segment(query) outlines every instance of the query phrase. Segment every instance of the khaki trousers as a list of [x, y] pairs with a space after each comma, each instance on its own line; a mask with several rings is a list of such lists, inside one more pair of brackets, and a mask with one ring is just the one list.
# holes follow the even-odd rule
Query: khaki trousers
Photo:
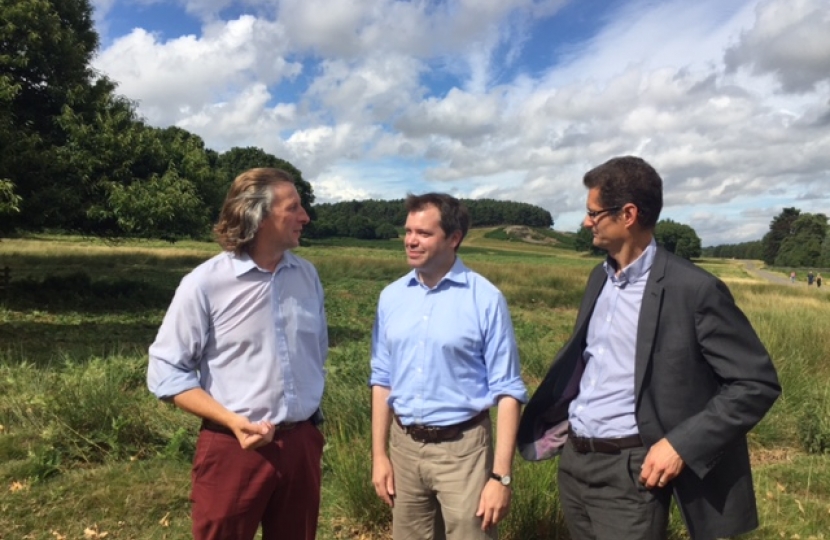
[[419, 443], [408, 436], [396, 422], [391, 424], [390, 451], [395, 483], [395, 494], [393, 512], [393, 540], [497, 540], [497, 527], [490, 527], [486, 532], [481, 530], [482, 519], [476, 516], [482, 490], [489, 478], [493, 459], [491, 421], [488, 417], [478, 425], [465, 431], [456, 439], [437, 443]]

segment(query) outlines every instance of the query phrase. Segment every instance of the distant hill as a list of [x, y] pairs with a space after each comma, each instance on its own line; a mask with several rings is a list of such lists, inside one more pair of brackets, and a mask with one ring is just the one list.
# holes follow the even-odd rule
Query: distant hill
[[517, 241], [529, 243], [555, 246], [570, 249], [574, 249], [575, 234], [559, 232], [548, 228], [533, 228], [522, 225], [512, 225], [492, 230], [484, 235], [486, 238], [510, 241]]

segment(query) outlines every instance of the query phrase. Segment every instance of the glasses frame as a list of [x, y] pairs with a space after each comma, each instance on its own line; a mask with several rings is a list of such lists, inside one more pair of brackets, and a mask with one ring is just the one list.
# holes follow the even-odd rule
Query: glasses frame
[[623, 209], [623, 206], [616, 206], [612, 207], [609, 207], [597, 210], [586, 210], [586, 215], [591, 221], [595, 221], [604, 214], [612, 212], [616, 212]]

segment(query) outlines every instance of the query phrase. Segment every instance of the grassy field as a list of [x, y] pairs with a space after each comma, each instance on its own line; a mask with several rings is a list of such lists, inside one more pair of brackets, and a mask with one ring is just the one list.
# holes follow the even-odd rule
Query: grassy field
[[[154, 399], [145, 388], [146, 353], [179, 279], [194, 266], [218, 251], [215, 245], [199, 243], [106, 243], [85, 238], [44, 237], [0, 241], [0, 269], [9, 266], [12, 280], [6, 299], [0, 296], [0, 540], [111, 539], [176, 539], [189, 537], [189, 467], [198, 423], [194, 418]], [[830, 539], [830, 336], [825, 323], [830, 297], [814, 288], [772, 285], [750, 277], [735, 261], [701, 261], [701, 265], [727, 281], [772, 354], [784, 387], [783, 395], [766, 419], [750, 435], [762, 526], [747, 539]], [[390, 515], [376, 497], [370, 483], [368, 362], [370, 333], [377, 296], [384, 286], [407, 271], [400, 240], [385, 242], [322, 242], [297, 250], [317, 266], [325, 288], [331, 346], [325, 408], [324, 496], [319, 539], [387, 538]], [[508, 299], [519, 343], [525, 380], [532, 389], [545, 372], [552, 357], [570, 333], [588, 270], [598, 261], [555, 247], [500, 240], [474, 230], [460, 251], [466, 263], [499, 285]], [[514, 506], [501, 531], [502, 539], [515, 540], [568, 538], [558, 513], [554, 463], [532, 464], [516, 461]], [[673, 538], [685, 537], [677, 516], [672, 525]]]

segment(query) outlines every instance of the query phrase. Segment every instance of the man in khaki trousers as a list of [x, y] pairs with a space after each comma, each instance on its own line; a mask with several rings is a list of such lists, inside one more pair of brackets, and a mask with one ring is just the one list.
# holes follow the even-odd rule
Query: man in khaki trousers
[[[381, 294], [373, 334], [371, 367], [373, 483], [379, 497], [393, 508], [393, 539], [398, 540], [430, 540], [438, 538], [453, 540], [496, 539], [496, 526], [508, 513], [511, 496], [511, 471], [521, 404], [528, 399], [521, 378], [516, 344], [506, 301], [498, 289], [481, 276], [467, 268], [455, 254], [470, 224], [466, 208], [456, 199], [442, 193], [408, 197], [405, 246], [411, 272], [388, 286]], [[495, 405], [498, 410], [498, 435], [494, 454], [489, 409]]]

